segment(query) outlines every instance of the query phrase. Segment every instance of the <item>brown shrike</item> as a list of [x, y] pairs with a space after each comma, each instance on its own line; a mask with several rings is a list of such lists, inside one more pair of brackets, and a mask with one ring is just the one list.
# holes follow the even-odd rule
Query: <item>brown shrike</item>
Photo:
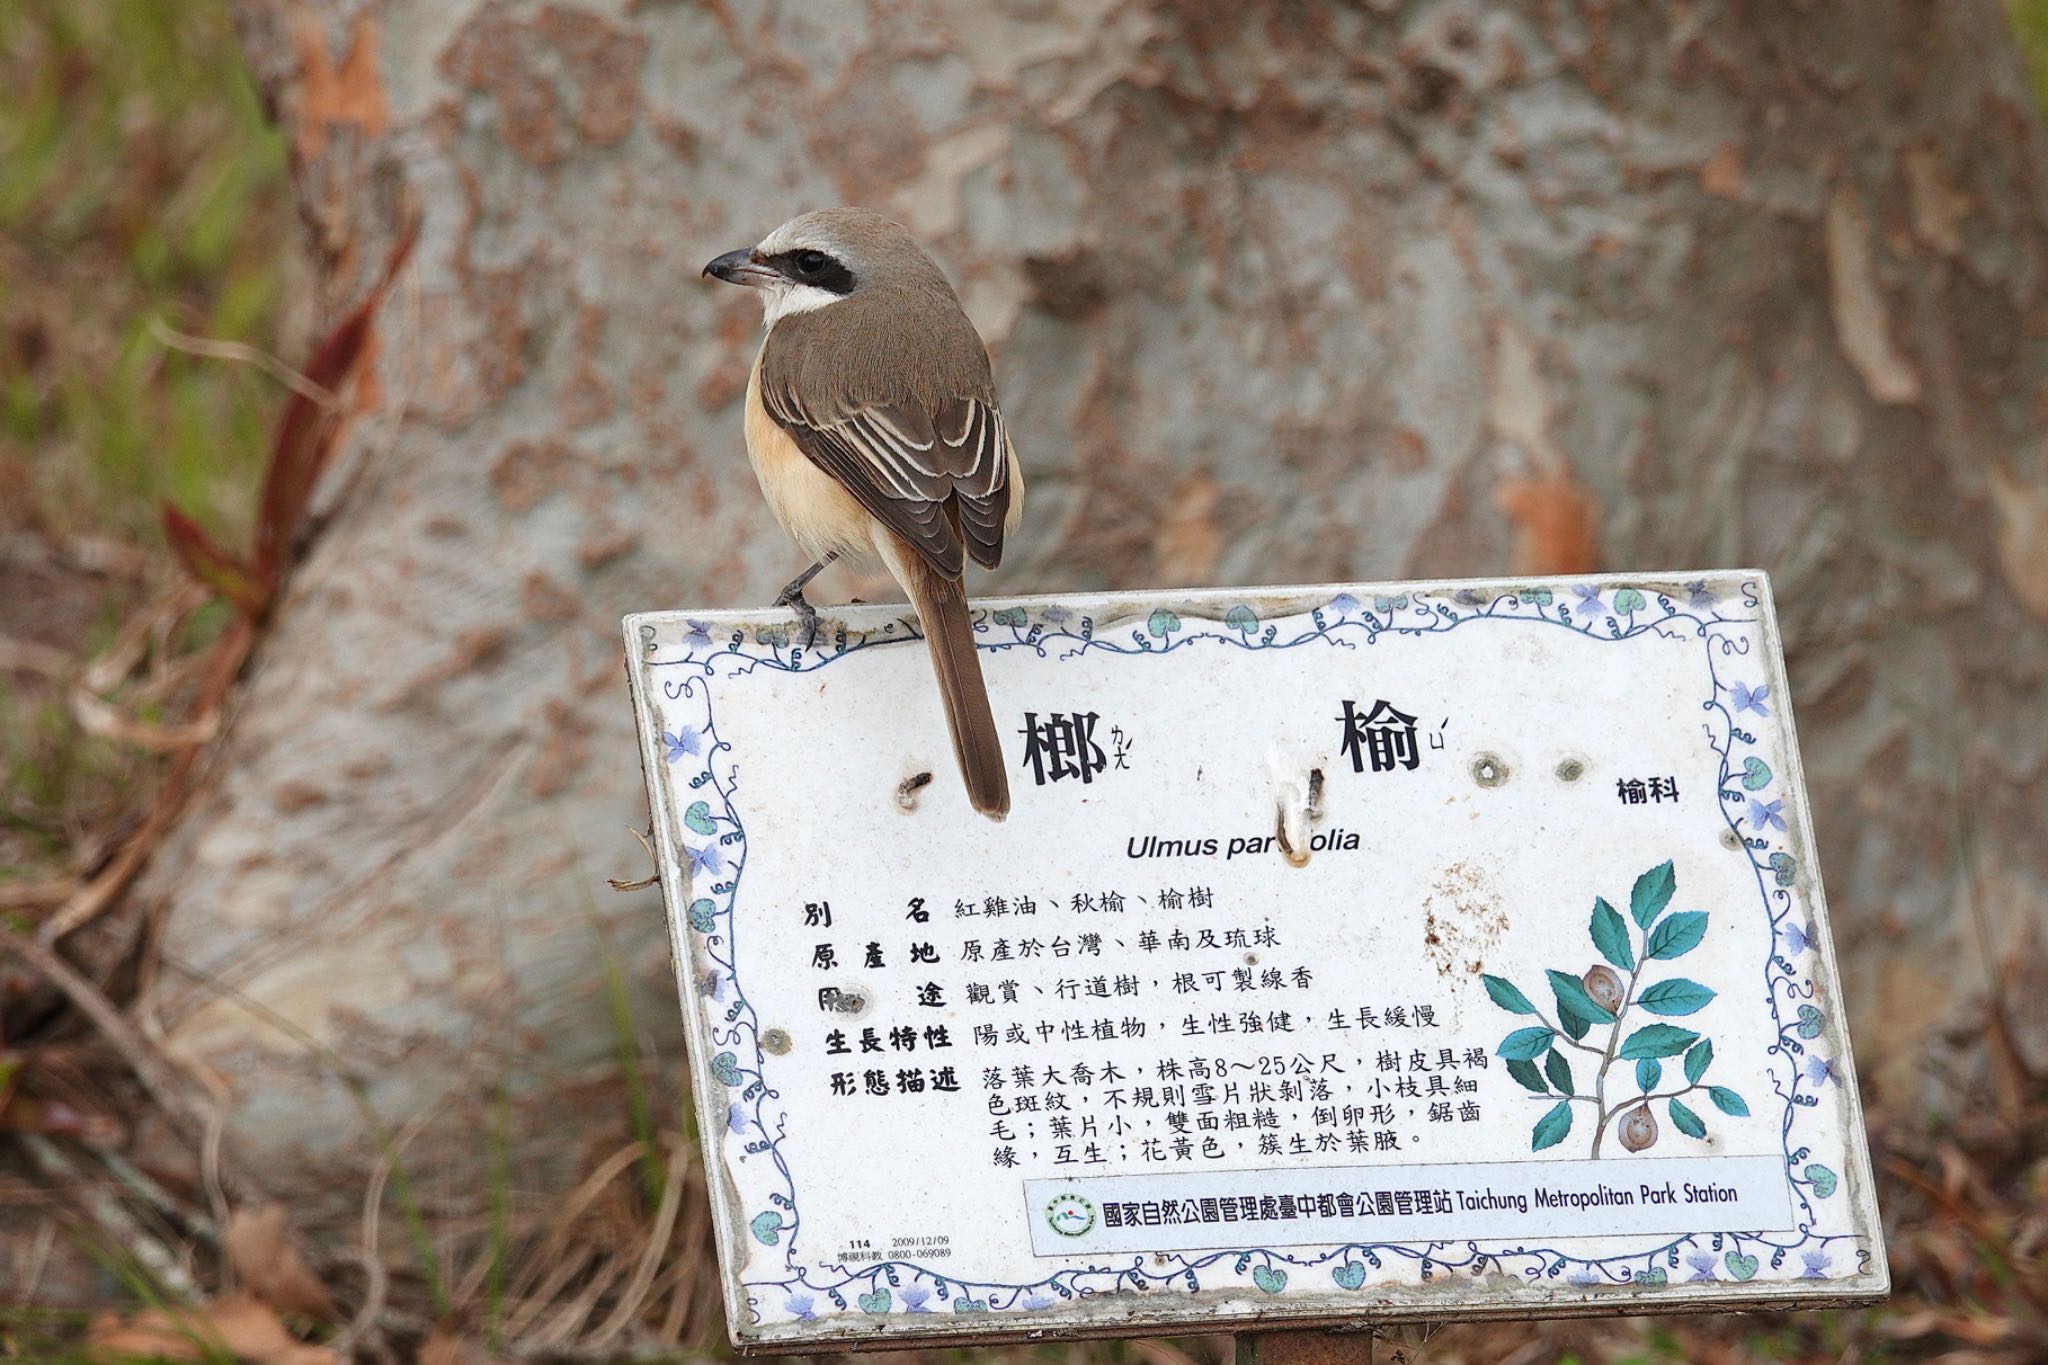
[[756, 246], [722, 255], [705, 266], [705, 274], [761, 290], [767, 333], [747, 386], [744, 429], [750, 461], [773, 515], [814, 563], [786, 588], [776, 604], [796, 608], [814, 637], [817, 615], [802, 596], [807, 582], [835, 558], [879, 557], [910, 598], [929, 648], [959, 764], [973, 808], [1000, 821], [1011, 805], [1002, 751], [979, 665], [963, 582], [966, 558], [993, 569], [1021, 512], [1023, 483], [997, 404], [987, 351], [941, 270], [898, 223], [866, 210], [844, 208], [804, 214], [774, 230]]

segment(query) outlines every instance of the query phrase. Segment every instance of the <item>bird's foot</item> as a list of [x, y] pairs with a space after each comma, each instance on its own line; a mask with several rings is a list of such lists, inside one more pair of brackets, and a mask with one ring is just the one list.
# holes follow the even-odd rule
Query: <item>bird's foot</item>
[[793, 584], [773, 603], [776, 607], [794, 610], [802, 625], [797, 638], [798, 647], [808, 649], [815, 643], [820, 631], [819, 615], [815, 607], [809, 603], [801, 586]]
[[803, 573], [789, 583], [775, 600], [773, 606], [795, 610], [802, 624], [799, 640], [800, 648], [810, 648], [815, 642], [819, 633], [819, 614], [804, 595], [809, 581], [839, 556], [834, 551], [814, 563]]

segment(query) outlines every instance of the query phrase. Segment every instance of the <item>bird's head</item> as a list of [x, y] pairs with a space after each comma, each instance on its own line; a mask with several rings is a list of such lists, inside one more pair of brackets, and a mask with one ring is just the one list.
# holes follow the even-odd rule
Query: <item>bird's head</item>
[[943, 276], [905, 228], [880, 214], [854, 207], [805, 213], [779, 226], [754, 246], [725, 253], [704, 266], [704, 275], [761, 290], [766, 321], [771, 325], [783, 316], [822, 309], [870, 290], [944, 282]]

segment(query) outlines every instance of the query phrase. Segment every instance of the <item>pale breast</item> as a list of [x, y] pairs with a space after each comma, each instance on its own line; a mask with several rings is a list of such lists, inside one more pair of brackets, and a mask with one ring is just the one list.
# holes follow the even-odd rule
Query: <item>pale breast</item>
[[852, 557], [872, 554], [868, 513], [839, 483], [815, 465], [766, 411], [760, 396], [760, 360], [758, 355], [749, 380], [745, 404], [744, 430], [749, 459], [772, 514], [807, 556], [818, 560], [830, 552]]

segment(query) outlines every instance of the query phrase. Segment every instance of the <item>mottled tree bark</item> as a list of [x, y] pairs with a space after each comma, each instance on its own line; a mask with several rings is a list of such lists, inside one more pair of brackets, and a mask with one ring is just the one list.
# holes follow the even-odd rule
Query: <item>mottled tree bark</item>
[[744, 470], [738, 409], [759, 326], [753, 299], [698, 281], [701, 263], [806, 207], [854, 201], [896, 212], [935, 249], [991, 345], [1032, 503], [994, 587], [1005, 591], [1755, 564], [1774, 574], [1855, 1027], [1879, 1102], [1930, 1102], [1918, 1054], [1982, 1000], [1987, 952], [2014, 950], [2048, 896], [2048, 467], [2038, 435], [2048, 392], [2048, 145], [1995, 0], [1839, 3], [1208, 3], [1198, 0], [528, 3], [398, 0], [313, 7], [247, 0], [244, 43], [296, 146], [298, 186], [334, 306], [362, 287], [408, 213], [422, 215], [420, 246], [383, 313], [376, 377], [348, 443], [359, 474], [317, 543], [242, 695], [210, 785], [147, 881], [171, 959], [151, 1000], [176, 1048], [223, 1078], [240, 1152], [310, 1217], [353, 1220], [374, 1146], [334, 1067], [355, 1068], [388, 1122], [432, 1111], [413, 1164], [449, 1157], [431, 1196], [475, 1202], [476, 1117], [504, 1076], [521, 1096], [523, 1184], [561, 1176], [621, 1130], [604, 1090], [616, 1065], [596, 923], [625, 953], [642, 1031], [672, 1060], [676, 1017], [656, 894], [612, 897], [600, 879], [641, 872], [642, 800], [615, 621], [629, 609], [764, 602], [799, 565]]

